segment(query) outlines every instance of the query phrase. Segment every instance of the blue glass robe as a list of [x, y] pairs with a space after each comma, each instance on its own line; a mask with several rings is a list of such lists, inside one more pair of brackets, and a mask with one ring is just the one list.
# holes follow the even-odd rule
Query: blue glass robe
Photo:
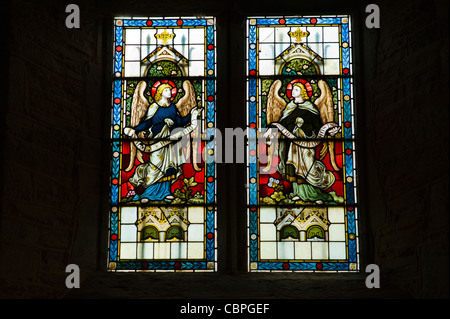
[[[132, 200], [137, 201], [145, 198], [149, 200], [165, 200], [163, 199], [171, 194], [171, 179], [177, 174], [177, 170], [174, 166], [165, 165], [157, 168], [159, 170], [163, 170], [164, 175], [157, 180], [153, 181], [148, 186], [145, 180], [145, 173], [150, 170], [152, 165], [151, 161], [139, 165], [136, 171], [140, 170], [140, 172], [135, 174], [130, 181], [136, 186], [143, 185], [147, 186], [142, 194], [136, 194]], [[134, 128], [137, 134], [148, 129], [152, 132], [151, 137], [156, 138], [170, 138], [167, 136], [158, 136], [167, 124], [165, 120], [170, 119], [173, 123], [170, 127], [170, 132], [177, 128], [183, 127], [190, 123], [190, 114], [183, 117], [179, 114], [178, 110], [174, 104], [170, 104], [168, 107], [158, 106], [158, 108], [154, 114]], [[172, 147], [170, 144], [163, 149]], [[164, 179], [164, 181], [159, 180]]]

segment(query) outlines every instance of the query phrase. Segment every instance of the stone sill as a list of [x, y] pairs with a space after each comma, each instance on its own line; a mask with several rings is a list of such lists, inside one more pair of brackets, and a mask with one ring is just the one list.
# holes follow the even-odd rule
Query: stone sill
[[380, 278], [380, 288], [366, 288], [365, 281], [367, 274], [363, 273], [352, 274], [348, 273], [331, 274], [327, 273], [293, 273], [289, 274], [279, 273], [224, 274], [216, 273], [113, 273], [100, 271], [92, 273], [87, 279], [81, 281], [80, 288], [69, 290], [64, 298], [71, 299], [84, 298], [131, 299], [267, 299], [386, 299], [411, 298], [408, 294], [403, 292], [394, 285], [385, 282]]

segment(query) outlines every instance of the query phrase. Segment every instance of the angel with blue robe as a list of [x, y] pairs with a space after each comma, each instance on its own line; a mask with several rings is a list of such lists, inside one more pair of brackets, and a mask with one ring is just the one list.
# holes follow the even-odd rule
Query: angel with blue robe
[[[171, 190], [171, 183], [178, 178], [182, 171], [181, 166], [186, 160], [182, 150], [175, 140], [189, 134], [197, 128], [197, 117], [201, 110], [197, 108], [194, 89], [189, 81], [184, 81], [183, 86], [185, 94], [175, 105], [172, 101], [177, 92], [175, 85], [169, 81], [159, 82], [157, 86], [154, 85], [154, 103], [150, 104], [143, 94], [147, 85], [145, 81], [141, 81], [137, 86], [134, 95], [131, 110], [131, 126], [124, 129], [125, 134], [135, 139], [130, 145], [130, 162], [125, 171], [133, 170], [136, 158], [139, 162], [129, 181], [134, 188], [141, 186], [145, 189], [142, 194], [131, 193], [131, 201], [159, 201], [163, 200], [170, 201], [174, 199]], [[145, 162], [142, 155], [143, 151], [149, 155], [149, 159]]]

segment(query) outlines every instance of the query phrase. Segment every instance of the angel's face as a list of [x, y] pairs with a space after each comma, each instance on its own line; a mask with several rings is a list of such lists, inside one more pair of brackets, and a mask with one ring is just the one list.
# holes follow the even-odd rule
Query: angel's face
[[293, 98], [296, 98], [301, 97], [301, 88], [298, 86], [294, 85], [292, 89], [292, 92], [291, 93]]
[[164, 97], [168, 99], [170, 99], [172, 97], [172, 93], [170, 88], [167, 88], [163, 90], [162, 95]]

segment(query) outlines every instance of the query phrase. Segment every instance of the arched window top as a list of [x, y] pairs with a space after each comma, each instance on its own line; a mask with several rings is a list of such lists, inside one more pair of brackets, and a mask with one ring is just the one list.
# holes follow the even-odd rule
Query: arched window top
[[281, 75], [296, 75], [300, 73], [307, 76], [314, 76], [319, 74], [320, 70], [316, 63], [307, 59], [301, 58], [295, 58], [282, 64], [281, 71]]
[[184, 240], [184, 233], [183, 229], [179, 226], [175, 225], [176, 226], [172, 226], [166, 230], [166, 240]]
[[291, 225], [287, 225], [283, 227], [282, 227], [280, 231], [280, 239], [283, 240], [296, 239], [300, 239], [299, 234], [299, 230], [295, 227]]
[[159, 240], [159, 233], [158, 229], [154, 226], [152, 225], [148, 225], [143, 228], [141, 232], [141, 241], [150, 240]]
[[307, 230], [307, 234], [306, 236], [308, 240], [316, 240], [321, 241], [325, 240], [325, 232], [323, 228], [321, 226], [317, 225], [311, 225]]
[[148, 68], [146, 72], [146, 75], [150, 77], [179, 77], [183, 76], [183, 74], [182, 70], [177, 63], [174, 62], [169, 60], [162, 60], [151, 64]]

